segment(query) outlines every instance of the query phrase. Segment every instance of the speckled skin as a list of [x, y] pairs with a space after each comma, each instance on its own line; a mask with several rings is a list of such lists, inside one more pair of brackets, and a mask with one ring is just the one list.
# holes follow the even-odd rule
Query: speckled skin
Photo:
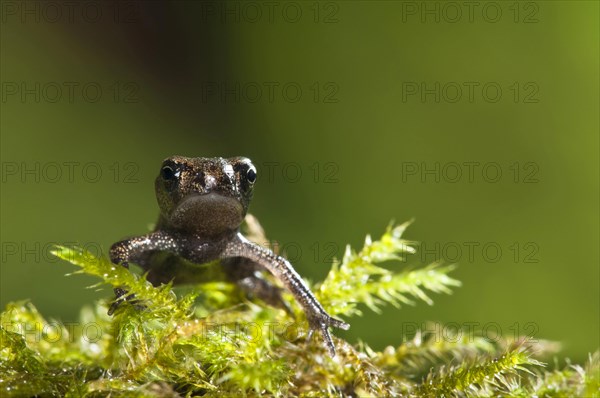
[[[256, 179], [256, 170], [249, 159], [243, 157], [225, 158], [192, 158], [174, 156], [164, 160], [160, 173], [155, 182], [156, 194], [160, 210], [159, 220], [154, 231], [149, 234], [121, 241], [111, 245], [110, 256], [112, 261], [125, 267], [131, 262], [139, 265], [148, 272], [148, 280], [157, 285], [173, 280], [175, 284], [195, 282], [195, 278], [189, 267], [182, 266], [177, 260], [182, 258], [194, 264], [200, 264], [220, 259], [227, 274], [245, 290], [270, 304], [286, 308], [278, 289], [259, 276], [258, 269], [267, 269], [291, 292], [305, 311], [310, 327], [309, 338], [316, 329], [320, 332], [331, 355], [335, 355], [335, 348], [328, 329], [329, 325], [348, 330], [349, 324], [332, 317], [327, 313], [288, 261], [268, 250], [247, 240], [239, 231], [252, 197], [254, 183]], [[117, 288], [115, 292], [118, 298], [108, 311], [110, 315], [122, 301], [128, 298], [125, 291]]]

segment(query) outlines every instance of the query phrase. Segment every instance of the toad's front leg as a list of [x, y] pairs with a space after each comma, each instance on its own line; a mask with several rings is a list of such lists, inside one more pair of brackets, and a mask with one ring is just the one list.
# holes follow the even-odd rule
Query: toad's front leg
[[[128, 268], [131, 262], [136, 263], [146, 270], [151, 265], [145, 263], [144, 259], [149, 259], [148, 254], [154, 251], [168, 251], [177, 254], [179, 250], [176, 239], [172, 236], [166, 233], [158, 231], [150, 234], [132, 238], [118, 242], [112, 245], [109, 253], [111, 261], [115, 264]], [[123, 301], [132, 299], [134, 295], [127, 295], [127, 291], [120, 287], [116, 287], [114, 290], [116, 297], [115, 301], [111, 305], [107, 313], [111, 316], [114, 312]]]
[[283, 283], [286, 288], [291, 292], [305, 311], [310, 326], [309, 337], [315, 329], [322, 334], [328, 350], [331, 355], [335, 356], [335, 348], [328, 328], [331, 326], [346, 330], [349, 329], [349, 324], [330, 316], [325, 310], [289, 262], [285, 259], [264, 248], [249, 241], [242, 235], [238, 233], [236, 237], [229, 242], [221, 255], [223, 258], [236, 257], [245, 257], [264, 267]]

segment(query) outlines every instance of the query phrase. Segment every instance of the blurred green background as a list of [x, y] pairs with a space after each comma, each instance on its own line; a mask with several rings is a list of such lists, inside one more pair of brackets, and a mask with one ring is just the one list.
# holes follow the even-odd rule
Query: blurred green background
[[257, 164], [260, 174], [250, 211], [259, 218], [270, 237], [286, 244], [298, 272], [315, 282], [325, 277], [332, 254], [341, 257], [345, 243], [360, 247], [367, 232], [377, 237], [391, 220], [417, 219], [405, 236], [422, 242], [424, 252], [409, 259], [409, 264], [429, 263], [439, 258], [460, 264], [454, 276], [465, 283], [451, 296], [434, 296], [435, 305], [386, 309], [381, 315], [367, 312], [343, 335], [352, 341], [360, 339], [379, 349], [400, 342], [402, 334], [430, 320], [512, 336], [516, 333], [563, 342], [563, 354], [581, 362], [599, 343], [599, 84], [598, 2], [364, 2], [78, 2], [2, 2], [1, 38], [1, 145], [2, 167], [1, 218], [2, 228], [1, 303], [28, 298], [47, 316], [66, 321], [76, 319], [81, 306], [113, 293], [84, 289], [95, 280], [81, 276], [64, 277], [75, 268], [46, 253], [52, 242], [74, 242], [104, 250], [120, 238], [145, 232], [158, 215], [152, 184], [162, 159], [173, 154], [192, 156], [248, 156]]

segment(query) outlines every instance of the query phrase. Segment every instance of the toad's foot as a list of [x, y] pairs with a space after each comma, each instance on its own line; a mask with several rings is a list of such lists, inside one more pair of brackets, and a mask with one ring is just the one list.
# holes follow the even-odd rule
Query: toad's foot
[[323, 338], [328, 351], [331, 356], [335, 356], [335, 347], [328, 327], [334, 327], [346, 330], [350, 329], [350, 325], [338, 319], [332, 317], [325, 312], [312, 315], [308, 318], [309, 326], [309, 330], [307, 336], [307, 341], [311, 340], [314, 331], [320, 332]]

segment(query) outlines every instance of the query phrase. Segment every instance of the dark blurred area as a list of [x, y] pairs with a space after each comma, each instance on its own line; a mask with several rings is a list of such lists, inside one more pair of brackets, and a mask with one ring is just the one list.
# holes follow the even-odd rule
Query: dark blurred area
[[269, 237], [282, 243], [299, 273], [314, 282], [324, 279], [333, 256], [340, 258], [347, 243], [359, 250], [367, 233], [377, 238], [389, 223], [417, 219], [405, 236], [422, 242], [421, 252], [408, 260], [411, 266], [439, 260], [460, 265], [454, 276], [465, 283], [450, 296], [433, 295], [435, 306], [392, 308], [351, 320], [351, 331], [339, 335], [380, 348], [401, 343], [401, 337], [430, 321], [483, 330], [491, 337], [525, 335], [562, 342], [565, 355], [581, 362], [598, 347], [600, 306], [598, 178], [599, 150], [599, 54], [598, 3], [585, 1], [485, 2], [390, 1], [350, 2], [83, 1], [79, 2], [1, 1], [1, 106], [0, 117], [2, 162], [0, 304], [29, 298], [48, 318], [75, 320], [82, 306], [113, 293], [85, 288], [97, 281], [83, 276], [64, 276], [76, 268], [52, 257], [47, 250], [55, 243], [77, 243], [100, 253], [117, 240], [145, 232], [158, 216], [152, 182], [163, 158], [176, 154], [191, 156], [249, 156], [260, 171], [250, 212], [259, 218]]

